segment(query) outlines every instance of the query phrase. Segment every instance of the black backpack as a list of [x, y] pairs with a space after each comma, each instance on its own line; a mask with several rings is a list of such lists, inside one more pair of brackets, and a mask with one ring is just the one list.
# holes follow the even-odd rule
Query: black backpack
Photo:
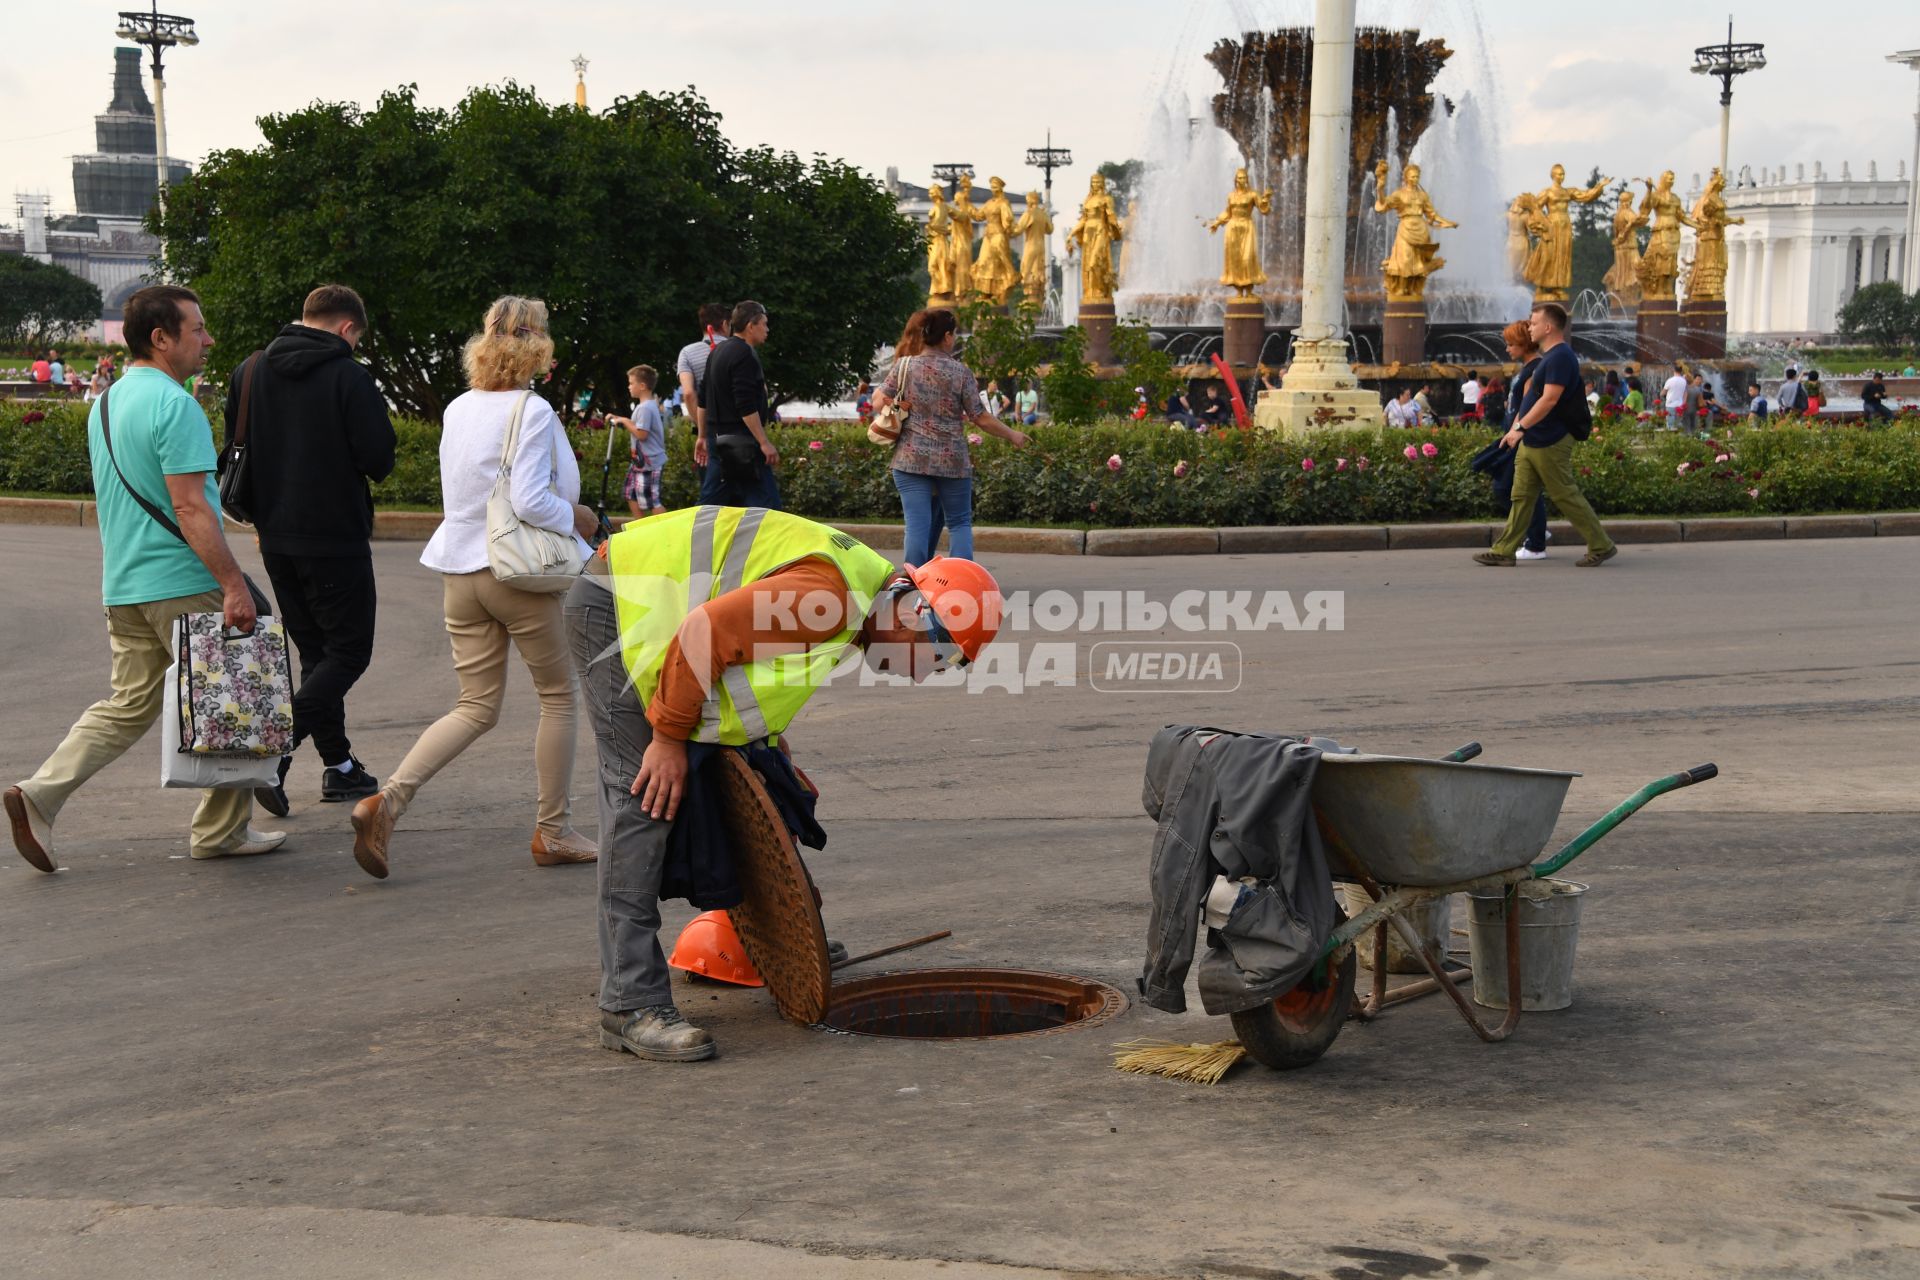
[[[1589, 439], [1593, 425], [1592, 408], [1582, 389], [1568, 388], [1572, 395], [1572, 403], [1566, 407], [1566, 415], [1564, 419], [1568, 434], [1577, 441], [1583, 442]], [[1566, 405], [1567, 396], [1563, 395], [1559, 404]]]

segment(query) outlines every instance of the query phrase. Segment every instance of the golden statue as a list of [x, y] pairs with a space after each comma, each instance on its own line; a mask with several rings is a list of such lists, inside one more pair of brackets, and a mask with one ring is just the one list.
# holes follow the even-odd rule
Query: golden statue
[[1536, 299], [1563, 301], [1567, 299], [1572, 276], [1572, 229], [1569, 211], [1571, 202], [1590, 203], [1601, 195], [1613, 179], [1604, 177], [1585, 191], [1564, 186], [1564, 165], [1555, 164], [1551, 171], [1552, 185], [1536, 194], [1535, 201], [1546, 223], [1545, 244], [1529, 258], [1530, 273], [1524, 278], [1534, 286]]
[[929, 305], [954, 302], [950, 237], [952, 220], [943, 188], [936, 179], [929, 189], [931, 203], [926, 230], [927, 267], [930, 280]]
[[1028, 191], [1023, 212], [1014, 229], [1022, 238], [1020, 273], [1024, 304], [1037, 307], [1044, 304], [1048, 290], [1047, 238], [1054, 229], [1054, 223], [1038, 191]]
[[1603, 278], [1603, 287], [1626, 309], [1636, 308], [1642, 299], [1639, 272], [1641, 258], [1638, 243], [1638, 230], [1648, 224], [1646, 216], [1636, 212], [1630, 195], [1623, 189], [1612, 223], [1611, 240], [1614, 256], [1613, 264]]
[[1459, 225], [1440, 216], [1434, 209], [1429, 196], [1420, 186], [1421, 168], [1416, 164], [1404, 165], [1402, 186], [1384, 196], [1389, 165], [1383, 159], [1375, 165], [1376, 196], [1374, 212], [1398, 214], [1399, 222], [1395, 241], [1388, 258], [1382, 262], [1388, 300], [1407, 301], [1423, 299], [1427, 278], [1446, 264], [1437, 254], [1437, 247], [1429, 228], [1454, 228]]
[[1524, 273], [1531, 249], [1528, 231], [1528, 224], [1535, 211], [1532, 193], [1524, 191], [1514, 198], [1507, 209], [1507, 252], [1512, 275], [1517, 279], [1525, 279]]
[[975, 293], [990, 300], [997, 306], [1003, 306], [1018, 278], [1011, 256], [1010, 241], [1015, 221], [1011, 205], [1005, 194], [1005, 181], [998, 176], [990, 179], [991, 197], [979, 211], [984, 228], [979, 254], [973, 273], [972, 286]]
[[1083, 301], [1111, 301], [1117, 282], [1112, 247], [1122, 240], [1123, 232], [1112, 199], [1107, 193], [1104, 176], [1096, 173], [1091, 177], [1088, 196], [1081, 206], [1079, 219], [1068, 233], [1068, 241], [1079, 245], [1081, 253], [1081, 288]]
[[1686, 290], [1687, 300], [1690, 305], [1696, 301], [1724, 301], [1727, 260], [1725, 228], [1730, 225], [1744, 225], [1744, 217], [1729, 217], [1723, 194], [1725, 180], [1717, 166], [1712, 171], [1707, 187], [1690, 214], [1696, 233], [1695, 252]]
[[951, 208], [950, 251], [953, 295], [957, 301], [964, 302], [972, 296], [973, 224], [985, 220], [986, 215], [971, 204], [972, 175], [969, 171], [959, 176]]
[[1247, 168], [1236, 169], [1234, 185], [1223, 213], [1206, 224], [1210, 234], [1225, 225], [1227, 231], [1224, 241], [1224, 265], [1220, 283], [1235, 289], [1240, 296], [1251, 296], [1253, 287], [1266, 282], [1267, 277], [1262, 267], [1259, 240], [1254, 215], [1256, 209], [1265, 216], [1272, 211], [1272, 192], [1270, 188], [1257, 193], [1251, 189]]
[[1643, 179], [1647, 189], [1639, 210], [1639, 218], [1650, 221], [1651, 229], [1649, 243], [1639, 265], [1638, 276], [1645, 300], [1672, 301], [1679, 267], [1678, 262], [1682, 226], [1693, 227], [1695, 223], [1673, 191], [1674, 173], [1669, 170], [1664, 172], [1657, 185], [1652, 178]]

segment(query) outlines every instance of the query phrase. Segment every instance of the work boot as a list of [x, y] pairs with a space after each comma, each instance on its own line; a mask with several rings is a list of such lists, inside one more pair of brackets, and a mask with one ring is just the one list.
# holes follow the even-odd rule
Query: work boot
[[673, 1005], [667, 1004], [623, 1013], [603, 1012], [600, 1037], [604, 1048], [631, 1053], [645, 1060], [672, 1062], [698, 1061], [716, 1057], [717, 1048], [708, 1032], [690, 1025]]
[[271, 786], [254, 788], [253, 794], [255, 802], [270, 815], [280, 819], [290, 814], [290, 802], [285, 789], [285, 781], [292, 763], [292, 755], [281, 757], [276, 783]]
[[349, 760], [353, 766], [352, 772], [344, 773], [332, 766], [324, 769], [321, 787], [321, 801], [330, 803], [357, 800], [375, 794], [379, 788], [378, 780], [368, 772], [362, 763], [350, 753]]
[[1591, 551], [1585, 556], [1576, 562], [1576, 567], [1597, 567], [1617, 556], [1618, 552], [1617, 547], [1611, 547], [1604, 551], [1596, 552]]
[[4, 792], [4, 808], [9, 820], [13, 840], [18, 852], [27, 863], [43, 873], [52, 874], [57, 870], [51, 856], [52, 839], [51, 823], [42, 816], [19, 786], [12, 786]]
[[351, 821], [355, 834], [353, 852], [356, 862], [371, 877], [384, 879], [389, 875], [388, 847], [397, 819], [391, 802], [381, 792], [360, 800], [352, 810]]

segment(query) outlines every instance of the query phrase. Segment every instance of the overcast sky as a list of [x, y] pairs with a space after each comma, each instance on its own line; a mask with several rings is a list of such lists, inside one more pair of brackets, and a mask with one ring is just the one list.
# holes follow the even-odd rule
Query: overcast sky
[[[337, 0], [319, 5], [257, 0], [167, 0], [198, 21], [203, 42], [168, 59], [170, 150], [195, 162], [213, 149], [256, 145], [255, 117], [323, 99], [371, 102], [382, 90], [413, 81], [427, 104], [452, 105], [469, 86], [516, 79], [558, 102], [572, 98], [571, 55], [585, 53], [593, 106], [625, 93], [695, 87], [720, 111], [733, 141], [843, 157], [879, 176], [890, 165], [921, 184], [933, 162], [968, 161], [1025, 189], [1024, 152], [1051, 132], [1077, 161], [1062, 180], [1077, 195], [1092, 164], [1142, 153], [1151, 109], [1175, 91], [1191, 94], [1196, 114], [1214, 79], [1200, 57], [1216, 38], [1244, 29], [1306, 22], [1309, 0], [979, 0], [962, 7], [873, 0], [735, 0], [722, 4], [620, 0]], [[1572, 5], [1483, 0], [1360, 0], [1361, 21], [1420, 26], [1457, 50], [1436, 89], [1490, 98], [1504, 123], [1502, 145], [1485, 163], [1501, 190], [1538, 189], [1555, 160], [1580, 179], [1594, 166], [1623, 177], [1674, 167], [1683, 183], [1717, 159], [1717, 83], [1689, 74], [1692, 49], [1724, 35], [1722, 7], [1651, 0]], [[1920, 0], [1738, 0], [1735, 39], [1765, 41], [1770, 66], [1736, 83], [1732, 167], [1850, 161], [1858, 175], [1875, 159], [1887, 176], [1912, 155], [1918, 76], [1883, 55], [1920, 46]], [[92, 149], [92, 116], [108, 103], [118, 2], [60, 0], [57, 29], [14, 11], [7, 23], [9, 54], [0, 64], [0, 220], [12, 222], [15, 191], [47, 190], [57, 212], [72, 209], [69, 157]]]

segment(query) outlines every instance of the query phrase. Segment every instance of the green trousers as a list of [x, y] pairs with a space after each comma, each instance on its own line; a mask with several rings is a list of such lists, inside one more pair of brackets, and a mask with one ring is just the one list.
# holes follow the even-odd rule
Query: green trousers
[[1573, 479], [1571, 455], [1575, 441], [1568, 436], [1553, 444], [1539, 449], [1523, 443], [1517, 447], [1510, 510], [1505, 528], [1490, 548], [1497, 556], [1512, 557], [1522, 544], [1537, 496], [1543, 491], [1585, 540], [1590, 553], [1608, 552], [1614, 545]]

